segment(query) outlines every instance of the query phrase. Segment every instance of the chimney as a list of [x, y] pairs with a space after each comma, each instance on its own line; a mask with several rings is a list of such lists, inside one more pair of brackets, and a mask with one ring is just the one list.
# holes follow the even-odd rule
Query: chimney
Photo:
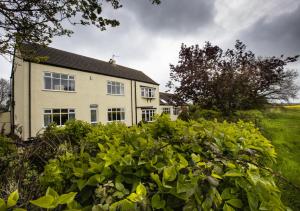
[[116, 65], [116, 60], [112, 58], [109, 60], [109, 63], [114, 66]]

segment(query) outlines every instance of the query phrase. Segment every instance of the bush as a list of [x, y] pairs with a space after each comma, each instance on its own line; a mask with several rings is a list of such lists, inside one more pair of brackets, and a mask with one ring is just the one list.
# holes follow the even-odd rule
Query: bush
[[212, 120], [216, 119], [221, 121], [222, 120], [224, 119], [222, 113], [216, 110], [208, 109], [204, 109], [197, 105], [190, 105], [187, 109], [180, 113], [179, 118], [180, 119], [185, 121], [192, 120], [197, 120], [201, 118], [203, 118], [207, 120]]
[[[149, 210], [153, 209], [176, 210], [216, 210], [220, 209], [229, 210], [239, 209], [250, 210], [284, 210], [285, 208], [280, 199], [280, 193], [273, 180], [272, 172], [268, 167], [275, 159], [276, 155], [273, 147], [267, 139], [263, 137], [253, 124], [240, 121], [236, 123], [216, 122], [203, 120], [186, 122], [179, 120], [173, 122], [164, 114], [153, 123], [129, 128], [122, 124], [116, 123], [105, 125], [100, 124], [85, 130], [81, 130], [80, 135], [69, 133], [71, 139], [78, 143], [80, 150], [78, 151], [65, 147], [62, 153], [48, 162], [40, 179], [41, 183], [44, 187], [50, 186], [60, 193], [73, 191], [78, 193], [76, 198], [82, 209], [107, 210]], [[77, 128], [78, 122], [70, 122], [68, 128]], [[67, 128], [61, 130], [70, 131]]]

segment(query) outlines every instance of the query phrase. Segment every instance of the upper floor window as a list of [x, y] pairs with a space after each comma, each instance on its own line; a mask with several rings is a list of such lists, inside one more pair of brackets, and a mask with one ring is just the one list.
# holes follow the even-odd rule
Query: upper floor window
[[164, 112], [162, 113], [169, 114], [170, 116], [171, 112], [171, 109], [168, 107], [164, 107], [162, 111]]
[[147, 98], [155, 98], [155, 90], [156, 90], [155, 88], [147, 87], [141, 87], [141, 96]]
[[109, 123], [111, 121], [124, 121], [125, 119], [125, 109], [123, 108], [109, 108], [108, 111], [108, 119]]
[[124, 95], [124, 84], [120, 82], [112, 81], [107, 81], [107, 94], [114, 95]]
[[63, 74], [57, 73], [45, 72], [44, 75], [44, 89], [51, 90], [70, 91], [75, 91], [75, 79], [73, 75]]
[[49, 125], [49, 124], [53, 122], [57, 124], [56, 125], [60, 126], [64, 125], [67, 121], [71, 119], [75, 119], [75, 109], [45, 109], [44, 112], [44, 125], [45, 127]]

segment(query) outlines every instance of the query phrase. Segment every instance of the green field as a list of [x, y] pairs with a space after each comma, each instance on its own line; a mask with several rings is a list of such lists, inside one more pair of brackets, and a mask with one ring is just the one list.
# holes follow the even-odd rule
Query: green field
[[276, 149], [277, 154], [277, 162], [272, 168], [286, 179], [277, 179], [282, 192], [282, 198], [284, 202], [294, 210], [300, 210], [300, 106], [285, 106], [287, 107], [276, 108], [272, 108], [264, 111], [264, 118], [261, 125], [263, 133], [267, 138], [271, 140]]

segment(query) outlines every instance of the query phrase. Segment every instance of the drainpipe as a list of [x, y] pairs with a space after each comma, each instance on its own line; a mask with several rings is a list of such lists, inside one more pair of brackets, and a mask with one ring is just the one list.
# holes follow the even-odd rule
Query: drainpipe
[[137, 98], [136, 85], [136, 80], [135, 83], [135, 112], [136, 122], [135, 120], [136, 124], [138, 124], [137, 119]]
[[29, 121], [29, 138], [31, 138], [31, 63], [29, 60], [29, 85], [28, 89], [29, 88], [28, 92], [29, 100], [29, 113], [28, 111], [29, 117], [28, 115]]

